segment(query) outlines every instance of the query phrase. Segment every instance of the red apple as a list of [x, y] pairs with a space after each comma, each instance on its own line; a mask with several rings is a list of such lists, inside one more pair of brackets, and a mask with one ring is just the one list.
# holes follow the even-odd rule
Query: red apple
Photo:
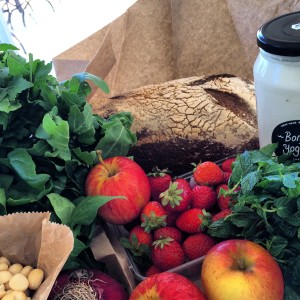
[[129, 300], [149, 300], [153, 299], [158, 300], [205, 300], [205, 297], [198, 286], [193, 282], [187, 278], [179, 274], [170, 272], [163, 272], [151, 276], [147, 278], [137, 285], [131, 294]]
[[98, 212], [98, 216], [102, 218], [106, 221], [113, 224], [125, 224], [130, 222], [139, 216], [144, 206], [149, 202], [150, 196], [150, 185], [148, 177], [142, 168], [135, 162], [133, 160], [123, 156], [116, 156], [102, 160], [100, 157], [100, 163], [93, 167], [89, 173], [86, 180], [85, 189], [88, 196], [102, 195], [103, 196], [122, 196], [127, 198], [117, 198], [108, 202], [99, 208]]
[[201, 283], [205, 294], [209, 300], [264, 300], [282, 300], [284, 292], [284, 282], [282, 272], [278, 264], [269, 252], [261, 246], [251, 241], [233, 239], [218, 243], [212, 247], [204, 259], [201, 274]]

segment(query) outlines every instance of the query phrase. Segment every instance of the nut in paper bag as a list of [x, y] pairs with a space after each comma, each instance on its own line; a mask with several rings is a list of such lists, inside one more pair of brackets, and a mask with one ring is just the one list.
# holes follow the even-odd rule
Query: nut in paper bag
[[71, 229], [67, 226], [50, 222], [50, 212], [44, 212], [42, 213], [17, 213], [4, 216], [0, 216], [0, 255], [4, 256], [14, 263], [20, 263], [24, 265], [29, 265], [40, 268], [44, 271], [45, 276], [42, 284], [32, 297], [32, 300], [46, 300], [57, 277], [69, 256], [73, 248], [74, 241]]

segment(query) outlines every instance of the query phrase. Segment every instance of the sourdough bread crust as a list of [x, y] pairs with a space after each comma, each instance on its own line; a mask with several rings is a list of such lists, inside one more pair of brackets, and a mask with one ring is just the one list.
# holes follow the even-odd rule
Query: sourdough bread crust
[[148, 172], [155, 166], [162, 168], [166, 167], [176, 175], [184, 173], [193, 169], [192, 163], [208, 160], [218, 160], [244, 151], [259, 148], [254, 87], [252, 82], [229, 74], [220, 74], [221, 75], [184, 78], [155, 85], [147, 86], [137, 89], [125, 94], [108, 99], [97, 100], [93, 105], [95, 112], [105, 117], [120, 111], [130, 111], [135, 119], [131, 130], [136, 133], [138, 140], [137, 144], [132, 147], [129, 154]]

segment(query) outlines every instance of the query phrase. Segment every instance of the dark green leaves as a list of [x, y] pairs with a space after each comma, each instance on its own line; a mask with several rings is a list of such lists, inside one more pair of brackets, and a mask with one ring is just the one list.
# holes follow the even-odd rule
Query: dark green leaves
[[229, 193], [236, 203], [232, 208], [232, 214], [221, 222], [215, 222], [208, 226], [208, 233], [216, 237], [224, 239], [233, 238], [243, 238], [251, 240], [264, 246], [273, 256], [278, 262], [284, 274], [286, 287], [285, 292], [285, 299], [300, 299], [300, 280], [294, 280], [295, 274], [299, 274], [300, 270], [300, 164], [289, 160], [287, 156], [275, 157], [273, 154], [276, 148], [277, 144], [271, 144], [259, 150], [251, 151], [247, 151], [237, 156], [229, 183], [230, 190], [225, 193]]
[[51, 63], [46, 64], [43, 60], [35, 59], [30, 53], [28, 60], [15, 53], [16, 47], [6, 44], [0, 44], [0, 196], [0, 214], [13, 213], [19, 211], [50, 211], [53, 220], [69, 226], [73, 231], [75, 242], [75, 247], [70, 260], [72, 265], [79, 266], [82, 262], [82, 256], [86, 258], [87, 251], [94, 232], [98, 208], [113, 198], [101, 196], [86, 197], [84, 187], [87, 174], [97, 161], [95, 149], [101, 149], [104, 158], [119, 155], [127, 155], [129, 149], [136, 141], [136, 136], [130, 131], [133, 120], [130, 113], [124, 112], [112, 115], [107, 120], [93, 113], [91, 105], [87, 101], [87, 97], [91, 90], [90, 81], [108, 94], [109, 88], [102, 79], [87, 73], [76, 74], [70, 80], [60, 83], [50, 74], [52, 67]]

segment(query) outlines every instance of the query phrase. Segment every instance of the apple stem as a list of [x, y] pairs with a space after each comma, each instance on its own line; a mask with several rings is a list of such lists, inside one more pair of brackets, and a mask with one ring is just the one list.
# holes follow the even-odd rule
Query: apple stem
[[240, 258], [238, 261], [240, 270], [246, 270], [246, 262], [244, 258]]
[[109, 168], [104, 161], [102, 157], [102, 151], [100, 150], [96, 150], [96, 153], [99, 161], [103, 166], [110, 176], [110, 170]]

